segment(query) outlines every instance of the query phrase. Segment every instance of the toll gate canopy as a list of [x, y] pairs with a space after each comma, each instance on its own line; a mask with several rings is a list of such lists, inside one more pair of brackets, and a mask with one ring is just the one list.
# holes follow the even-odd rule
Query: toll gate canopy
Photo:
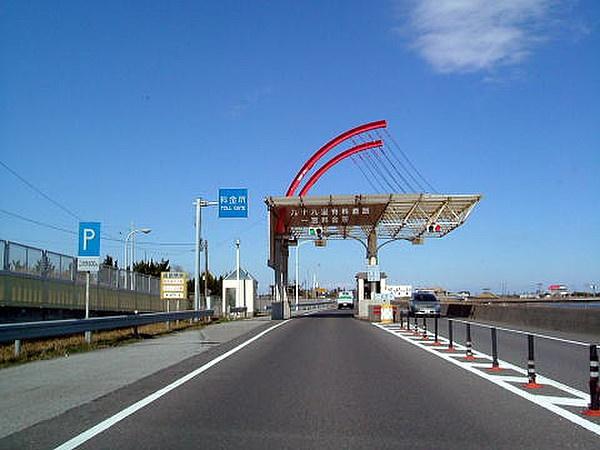
[[303, 240], [320, 238], [308, 232], [312, 227], [319, 227], [322, 231], [322, 239], [339, 239], [352, 238], [364, 241], [374, 234], [378, 239], [397, 240], [407, 240], [415, 244], [421, 244], [425, 238], [441, 238], [460, 226], [466, 221], [474, 207], [481, 200], [481, 195], [460, 195], [424, 194], [387, 194], [275, 197], [269, 197], [265, 200], [269, 210], [271, 247], [271, 263], [274, 259], [272, 253], [275, 247], [274, 240], [281, 238], [289, 240]]

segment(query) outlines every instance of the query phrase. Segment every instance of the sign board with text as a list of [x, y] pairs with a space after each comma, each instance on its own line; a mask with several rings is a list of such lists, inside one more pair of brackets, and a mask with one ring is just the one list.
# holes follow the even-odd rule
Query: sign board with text
[[100, 265], [100, 235], [101, 226], [100, 222], [79, 222], [78, 243], [78, 247], [77, 270], [85, 272], [98, 272]]
[[161, 295], [161, 299], [167, 300], [176, 299], [178, 300], [183, 299], [187, 299], [187, 273], [183, 272], [162, 272], [161, 275], [160, 291]]
[[237, 188], [233, 189], [227, 188], [219, 189], [219, 218], [248, 218], [248, 189]]
[[379, 282], [380, 280], [380, 270], [378, 265], [368, 265], [366, 269], [367, 275], [367, 281], [370, 282]]

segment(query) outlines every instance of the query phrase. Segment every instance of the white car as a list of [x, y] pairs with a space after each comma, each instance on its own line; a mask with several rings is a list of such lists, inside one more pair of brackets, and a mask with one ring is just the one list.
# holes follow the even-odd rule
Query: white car
[[342, 309], [346, 308], [349, 309], [353, 309], [354, 307], [354, 297], [352, 292], [348, 291], [343, 291], [338, 294], [337, 303], [337, 307], [338, 309]]

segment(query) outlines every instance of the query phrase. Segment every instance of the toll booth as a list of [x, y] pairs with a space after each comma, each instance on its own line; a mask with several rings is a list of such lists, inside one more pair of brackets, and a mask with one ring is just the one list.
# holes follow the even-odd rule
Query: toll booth
[[355, 316], [364, 319], [368, 319], [369, 305], [380, 305], [382, 301], [374, 299], [374, 294], [386, 291], [387, 275], [383, 272], [380, 273], [380, 281], [374, 282], [369, 282], [367, 272], [360, 272], [355, 275], [356, 283], [357, 301], [355, 307]]

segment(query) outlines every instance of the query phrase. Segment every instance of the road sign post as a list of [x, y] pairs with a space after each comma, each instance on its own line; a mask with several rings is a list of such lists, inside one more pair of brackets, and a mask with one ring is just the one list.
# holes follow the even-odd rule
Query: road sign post
[[[77, 269], [86, 273], [85, 302], [85, 318], [89, 319], [90, 299], [90, 272], [98, 272], [100, 264], [100, 232], [101, 226], [100, 222], [79, 222], [78, 245]], [[91, 331], [85, 331], [85, 339], [88, 344], [91, 342]]]

